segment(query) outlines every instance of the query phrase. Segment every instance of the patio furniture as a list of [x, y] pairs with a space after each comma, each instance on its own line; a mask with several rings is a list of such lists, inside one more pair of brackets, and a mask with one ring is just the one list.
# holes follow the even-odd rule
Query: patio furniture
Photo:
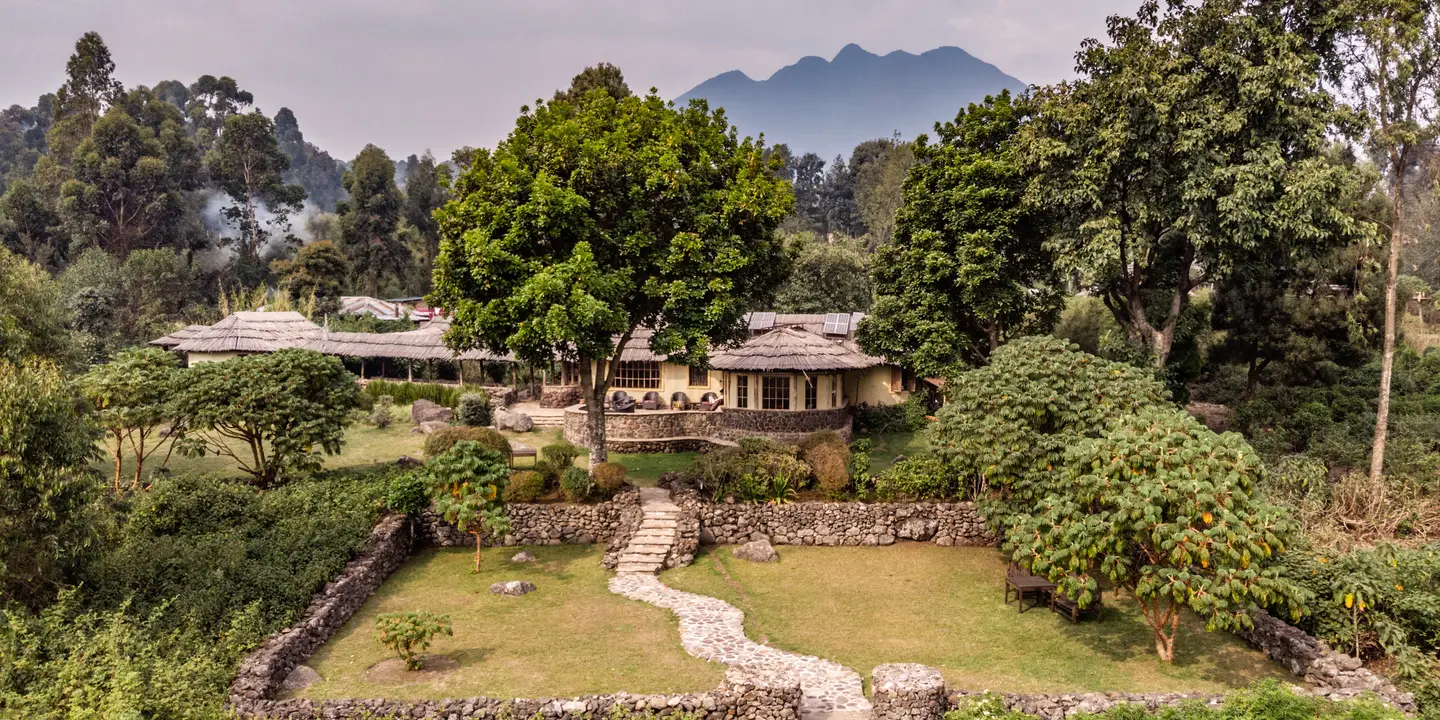
[[535, 448], [518, 441], [510, 440], [511, 452], [511, 467], [518, 467], [516, 461], [522, 457], [527, 457], [531, 459], [531, 466], [537, 463], [537, 452]]
[[704, 411], [712, 411], [718, 409], [723, 403], [723, 398], [714, 392], [708, 392], [703, 395], [699, 404], [700, 409]]
[[684, 391], [677, 391], [670, 396], [670, 406], [672, 410], [687, 410], [690, 406], [688, 396]]
[[1027, 598], [1032, 600], [1031, 608], [1048, 603], [1056, 586], [1046, 578], [1031, 574], [1019, 566], [1012, 563], [1007, 569], [1005, 584], [1005, 604], [1011, 601], [1012, 592], [1017, 603], [1018, 612], [1023, 613], [1028, 609], [1024, 603]]
[[634, 413], [636, 406], [636, 402], [624, 390], [617, 390], [611, 394], [610, 399], [611, 411], [619, 413]]
[[648, 410], [657, 410], [661, 409], [661, 397], [659, 393], [655, 391], [648, 391], [642, 398], [640, 402], [641, 409]]
[[1065, 617], [1073, 623], [1078, 623], [1081, 619], [1089, 617], [1098, 621], [1101, 617], [1103, 611], [1102, 604], [1102, 594], [1097, 592], [1096, 597], [1088, 607], [1081, 608], [1077, 601], [1069, 599], [1063, 593], [1051, 591], [1050, 596], [1050, 607], [1052, 611]]

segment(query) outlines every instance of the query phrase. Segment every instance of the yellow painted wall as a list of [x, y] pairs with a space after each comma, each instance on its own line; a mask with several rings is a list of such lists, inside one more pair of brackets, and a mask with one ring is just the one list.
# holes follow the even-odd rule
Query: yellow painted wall
[[661, 373], [660, 388], [624, 388], [616, 386], [612, 383], [612, 391], [623, 390], [637, 400], [652, 390], [659, 392], [663, 401], [668, 403], [672, 394], [676, 392], [685, 392], [691, 402], [698, 402], [706, 392], [720, 392], [722, 388], [720, 371], [712, 370], [708, 374], [709, 382], [701, 386], [689, 386], [689, 366], [674, 363], [662, 362], [660, 367]]
[[880, 405], [890, 405], [904, 403], [912, 393], [891, 386], [892, 370], [889, 366], [878, 366], [854, 373], [852, 400], [857, 404]]
[[[749, 378], [749, 400], [748, 409], [761, 409], [761, 378], [765, 376], [787, 376], [790, 381], [791, 410], [804, 410], [805, 375], [796, 373], [750, 373], [728, 372], [726, 376], [725, 398], [727, 407], [741, 407], [736, 400], [739, 394], [737, 378], [743, 375]], [[817, 409], [830, 409], [844, 406], [846, 396], [843, 390], [843, 377], [837, 374], [826, 375], [810, 373], [817, 383]], [[832, 394], [830, 390], [833, 382], [837, 391]]]
[[229, 352], [211, 353], [192, 352], [187, 354], [187, 365], [192, 366], [209, 362], [219, 362], [242, 356], [246, 353]]

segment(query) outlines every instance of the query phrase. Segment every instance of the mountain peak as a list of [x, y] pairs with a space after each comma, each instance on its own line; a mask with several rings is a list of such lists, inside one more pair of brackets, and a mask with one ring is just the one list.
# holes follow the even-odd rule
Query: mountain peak
[[823, 158], [849, 155], [855, 145], [869, 139], [888, 138], [897, 132], [907, 140], [932, 129], [935, 122], [953, 119], [960, 108], [1003, 90], [1024, 91], [1026, 84], [957, 47], [934, 48], [918, 55], [898, 49], [881, 57], [851, 42], [829, 59], [809, 55], [773, 73], [768, 79], [757, 81], [736, 70], [717, 75], [676, 98], [677, 103], [704, 97], [711, 108], [724, 107], [728, 119], [747, 135], [764, 134], [768, 143], [786, 143], [796, 155], [814, 151]]

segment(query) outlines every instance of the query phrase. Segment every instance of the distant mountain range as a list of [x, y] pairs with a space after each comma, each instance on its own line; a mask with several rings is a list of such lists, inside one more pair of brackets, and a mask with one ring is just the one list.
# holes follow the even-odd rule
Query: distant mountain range
[[729, 120], [745, 135], [764, 132], [767, 144], [786, 143], [795, 154], [813, 151], [829, 162], [837, 153], [848, 158], [851, 150], [862, 141], [890, 136], [897, 131], [907, 140], [922, 132], [933, 134], [934, 122], [953, 119], [960, 108], [1008, 88], [1013, 92], [1024, 90], [1026, 84], [957, 47], [942, 47], [917, 55], [897, 50], [881, 57], [850, 43], [830, 61], [811, 55], [777, 71], [767, 80], [755, 81], [737, 69], [711, 78], [675, 99], [682, 103], [696, 97], [708, 100], [711, 107], [724, 107]]

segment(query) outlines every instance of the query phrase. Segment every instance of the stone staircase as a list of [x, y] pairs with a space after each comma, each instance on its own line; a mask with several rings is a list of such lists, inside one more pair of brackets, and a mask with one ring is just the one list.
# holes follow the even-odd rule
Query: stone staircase
[[616, 574], [631, 574], [636, 573], [655, 574], [664, 568], [667, 555], [675, 542], [680, 509], [670, 498], [668, 491], [660, 488], [640, 488], [642, 521], [636, 534], [619, 556]]

